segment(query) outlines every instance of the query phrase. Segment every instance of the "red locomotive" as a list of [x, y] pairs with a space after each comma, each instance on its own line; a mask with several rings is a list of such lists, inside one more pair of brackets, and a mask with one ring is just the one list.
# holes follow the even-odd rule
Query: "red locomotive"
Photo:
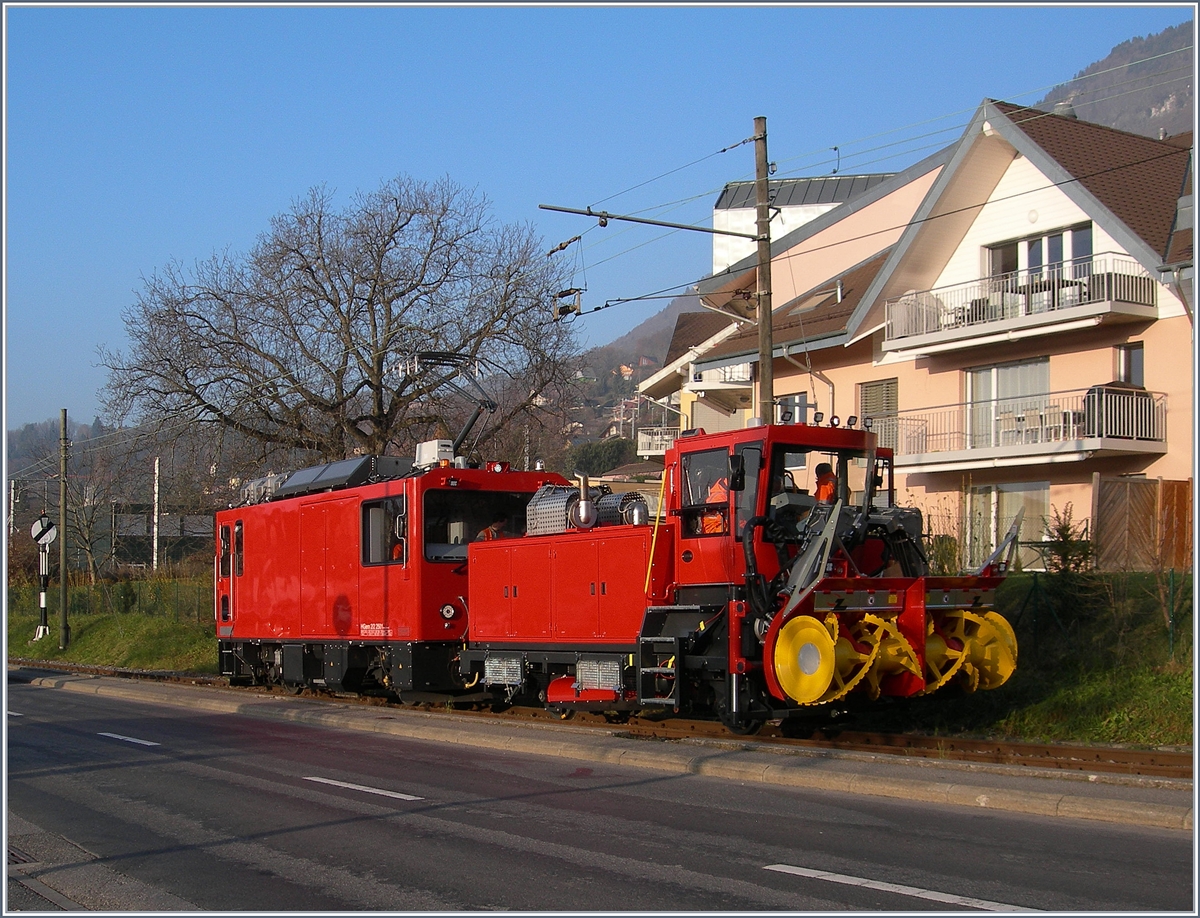
[[1015, 669], [1017, 650], [1012, 628], [991, 606], [1016, 544], [1019, 521], [986, 564], [975, 575], [930, 577], [922, 549], [920, 511], [895, 506], [891, 450], [877, 447], [873, 432], [832, 425], [760, 426], [726, 433], [685, 432], [667, 454], [659, 493], [615, 493], [545, 471], [515, 472], [501, 462], [468, 469], [446, 440], [421, 445], [416, 462], [366, 457], [296, 472], [266, 499], [217, 514], [216, 622], [222, 672], [235, 681], [324, 686], [333, 690], [488, 694], [500, 703], [537, 701], [562, 712], [583, 709], [623, 714], [648, 709], [717, 717], [736, 733], [847, 697], [912, 696], [954, 683], [969, 691], [1001, 685]]

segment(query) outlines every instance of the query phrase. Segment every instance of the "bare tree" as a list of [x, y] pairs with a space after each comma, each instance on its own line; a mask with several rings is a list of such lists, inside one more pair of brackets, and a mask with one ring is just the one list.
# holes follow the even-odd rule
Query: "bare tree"
[[544, 390], [563, 384], [576, 349], [568, 326], [551, 322], [550, 302], [562, 283], [561, 270], [528, 226], [495, 225], [486, 199], [445, 179], [429, 184], [400, 176], [336, 211], [330, 192], [316, 188], [277, 218], [247, 256], [215, 255], [188, 274], [175, 262], [151, 276], [124, 318], [130, 344], [127, 354], [102, 351], [101, 362], [111, 371], [103, 397], [111, 418], [208, 424], [262, 445], [263, 452], [306, 450], [331, 460], [356, 452], [381, 454], [398, 448], [404, 451], [435, 425], [453, 426], [460, 406], [436, 392], [437, 378], [404, 378], [394, 370], [405, 354], [426, 350], [455, 352], [521, 381], [521, 398], [503, 400], [494, 423], [498, 427], [529, 411]]

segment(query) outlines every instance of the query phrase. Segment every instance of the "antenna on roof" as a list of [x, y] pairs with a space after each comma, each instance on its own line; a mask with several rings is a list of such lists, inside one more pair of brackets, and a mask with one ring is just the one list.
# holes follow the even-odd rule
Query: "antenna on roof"
[[831, 148], [837, 155], [837, 161], [835, 166], [831, 174], [837, 174], [840, 168], [840, 151], [838, 145]]

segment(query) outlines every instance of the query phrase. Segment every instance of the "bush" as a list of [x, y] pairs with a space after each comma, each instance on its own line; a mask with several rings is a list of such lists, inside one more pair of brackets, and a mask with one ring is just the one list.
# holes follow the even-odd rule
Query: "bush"
[[1049, 521], [1043, 520], [1044, 539], [1041, 547], [1045, 560], [1047, 572], [1053, 574], [1075, 574], [1091, 568], [1091, 543], [1086, 536], [1086, 528], [1073, 522], [1073, 505], [1069, 501], [1062, 510], [1052, 506], [1052, 515]]

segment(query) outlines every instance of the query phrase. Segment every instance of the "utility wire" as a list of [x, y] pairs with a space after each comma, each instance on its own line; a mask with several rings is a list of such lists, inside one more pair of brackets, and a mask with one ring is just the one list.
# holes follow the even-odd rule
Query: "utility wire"
[[[1008, 95], [1007, 99], [1018, 99], [1038, 93], [1046, 94], [1049, 90], [1068, 87], [1074, 84], [1181, 53], [1192, 50], [1191, 44], [1181, 48], [1115, 66], [1089, 74], [1083, 74], [1064, 81]], [[973, 113], [979, 106], [972, 106], [886, 130], [839, 143], [839, 148], [844, 151], [848, 147], [871, 140], [920, 127], [950, 118], [954, 118]], [[753, 141], [750, 137], [683, 165], [677, 167], [603, 198], [591, 205], [593, 207], [647, 185]], [[817, 149], [774, 160], [778, 164], [787, 163], [810, 156], [827, 154], [829, 147]], [[894, 142], [899, 144], [923, 137], [955, 130], [953, 125], [942, 130]], [[1184, 66], [1155, 74], [1155, 77], [1189, 68]], [[1142, 79], [1134, 77], [1124, 83], [1113, 84], [1119, 86]], [[1155, 88], [1162, 84], [1152, 84], [1137, 91]], [[1090, 100], [1079, 104], [1086, 105], [1105, 100]], [[889, 144], [873, 149], [886, 149]], [[707, 192], [694, 197], [701, 197], [713, 192]], [[862, 155], [862, 152], [848, 155], [853, 156]], [[646, 213], [644, 209], [633, 213]], [[818, 165], [826, 163], [828, 159], [821, 161]], [[1113, 87], [1102, 87], [1105, 91]], [[1089, 92], [1102, 90], [1083, 90]], [[1105, 98], [1115, 98], [1119, 96], [1110, 96]], [[966, 122], [956, 122], [960, 125]]]
[[600, 204], [618, 197], [668, 176], [696, 165], [709, 159], [742, 146], [753, 141], [753, 136], [725, 147], [713, 153], [708, 154], [690, 163], [677, 167], [652, 178], [648, 179], [622, 191], [612, 194], [593, 203], [588, 207], [595, 207]]
[[[966, 125], [966, 121], [958, 121], [944, 128], [904, 138], [864, 150], [847, 153], [847, 149], [859, 143], [966, 114], [972, 114], [979, 109], [977, 105], [892, 129], [841, 142], [838, 146], [844, 160], [854, 160], [868, 154], [946, 133], [961, 132]], [[1190, 66], [1181, 66], [1152, 75], [1157, 79], [1169, 74], [1180, 73], [1185, 75], [1163, 80], [1120, 93], [1111, 93], [1112, 89], [1143, 81], [1146, 77], [1137, 77], [1094, 90], [1083, 90], [1083, 92], [1106, 92], [1106, 96], [1071, 102], [1082, 108], [1125, 96], [1134, 92], [1141, 92], [1163, 87], [1187, 79], [1190, 74]], [[1045, 87], [1024, 92], [1008, 98], [1015, 99], [1089, 79], [1192, 49], [1190, 45], [1184, 48], [1142, 59]], [[788, 163], [819, 154], [823, 159], [786, 170], [785, 174], [794, 174], [801, 171], [826, 166], [834, 160], [826, 155], [830, 148], [825, 147], [773, 161], [777, 164]], [[636, 214], [652, 213], [656, 210], [687, 203], [719, 193], [725, 185], [680, 199], [630, 212]], [[856, 164], [857, 169], [900, 156], [912, 154], [913, 150], [904, 150], [886, 157], [881, 157]], [[743, 173], [743, 178], [734, 181], [748, 181], [753, 177], [748, 173]], [[694, 165], [717, 154], [710, 154], [688, 165]], [[662, 175], [668, 175], [687, 167], [680, 167]], [[652, 179], [632, 187], [640, 187], [657, 179]], [[931, 145], [925, 145], [917, 149], [926, 149]], [[628, 232], [631, 228], [625, 228], [621, 232]], [[609, 234], [609, 239], [618, 234]], [[723, 152], [739, 145], [717, 152]], [[750, 138], [740, 143], [749, 142]]]
[[[965, 126], [965, 123], [950, 126], [944, 129], [907, 138], [867, 150], [846, 154], [844, 158], [853, 159], [869, 153], [884, 150], [905, 143], [925, 139], [953, 131], [961, 133]], [[710, 190], [671, 202], [642, 209], [641, 211], [634, 211], [635, 215], [654, 212], [667, 213], [687, 204], [703, 198], [709, 197], [723, 189], [710, 189]], [[1141, 92], [1169, 85], [1189, 78], [1185, 75], [1143, 86], [1134, 88], [1121, 93], [1107, 95], [1095, 99], [1079, 102], [1080, 107], [1093, 105], [1136, 92]], [[901, 156], [910, 156], [921, 151], [941, 146], [941, 144], [933, 143], [892, 153], [888, 155], [856, 164], [858, 169]], [[593, 267], [606, 263], [668, 236], [673, 235], [675, 230], [658, 236], [616, 253], [593, 263]], [[1054, 84], [1054, 86], [1067, 85], [1071, 82], [1076, 82], [1080, 79], [1085, 79], [1125, 68], [1145, 61], [1136, 61], [1081, 78], [1062, 84]], [[1045, 112], [1035, 109], [1029, 108], [1030, 112], [1037, 112], [1025, 119], [1021, 119], [1017, 124], [1024, 123], [1028, 120], [1045, 117], [1053, 114], [1053, 112]], [[626, 227], [616, 233], [611, 234], [604, 240], [607, 242], [624, 233], [631, 231], [633, 227]], [[950, 116], [940, 116], [935, 118], [915, 123], [919, 125], [932, 123]], [[1149, 61], [1168, 56], [1179, 51], [1172, 51], [1143, 60]], [[869, 135], [866, 139], [883, 136], [889, 133], [895, 133], [895, 130]], [[1183, 68], [1175, 68], [1165, 73], [1171, 73], [1189, 70], [1184, 66]], [[1138, 81], [1136, 78], [1116, 85], [1121, 86]], [[833, 160], [828, 159], [815, 165], [826, 165]], [[978, 110], [978, 105], [971, 109], [962, 111], [974, 112]], [[1041, 90], [1033, 90], [1022, 95], [1028, 95]], [[1107, 92], [1114, 87], [1110, 86], [1102, 88]], [[827, 152], [826, 147], [819, 152]], [[589, 230], [598, 228], [593, 225]], [[858, 141], [849, 141], [850, 145]], [[1162, 76], [1161, 73], [1154, 76]], [[955, 111], [955, 115], [960, 113]]]
[[[1057, 187], [1064, 186], [1159, 160], [1166, 157], [1181, 154], [1190, 155], [1191, 149], [1176, 147], [1148, 158], [1096, 171], [1009, 195], [1001, 198], [985, 200], [941, 213], [861, 234], [857, 236], [806, 249], [802, 253], [789, 254], [785, 253], [772, 260], [790, 263], [790, 259], [893, 232], [902, 232], [908, 228], [982, 207], [989, 203], [1011, 200]], [[608, 301], [602, 306], [582, 311], [584, 315], [617, 305], [652, 298], [672, 290], [684, 290], [697, 284], [694, 280], [686, 283], [669, 286], [644, 296], [614, 299]], [[734, 276], [733, 265], [711, 275], [705, 279], [710, 280]], [[1038, 117], [1048, 114], [1039, 112]]]

